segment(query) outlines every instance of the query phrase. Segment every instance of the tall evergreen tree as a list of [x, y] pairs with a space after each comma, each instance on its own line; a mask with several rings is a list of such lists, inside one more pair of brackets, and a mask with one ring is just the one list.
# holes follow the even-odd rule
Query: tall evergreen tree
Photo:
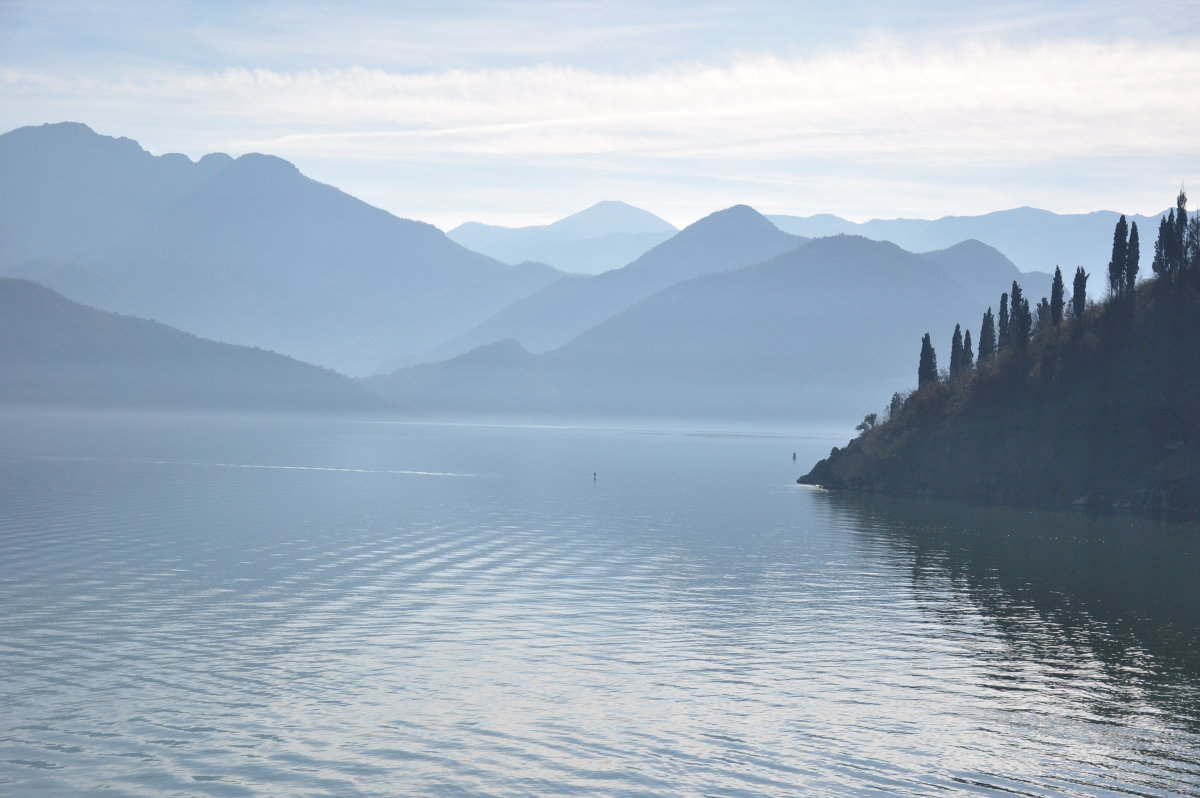
[[1132, 294], [1139, 269], [1140, 253], [1140, 246], [1139, 235], [1136, 220], [1131, 225], [1125, 268], [1125, 280], [1126, 290]]
[[1022, 351], [1027, 349], [1033, 329], [1033, 314], [1028, 299], [1022, 297], [1010, 323], [1010, 335], [1016, 343], [1018, 349]]
[[1176, 202], [1174, 241], [1172, 247], [1175, 258], [1173, 268], [1175, 272], [1183, 271], [1186, 267], [1186, 234], [1188, 219], [1186, 208], [1187, 197], [1182, 187]]
[[1159, 232], [1156, 240], [1154, 258], [1152, 262], [1152, 269], [1156, 275], [1170, 274], [1173, 265], [1172, 244], [1174, 236], [1174, 212], [1172, 208], [1167, 217], [1160, 218]]
[[1051, 307], [1049, 299], [1043, 297], [1036, 307], [1035, 320], [1035, 328], [1038, 333], [1042, 334], [1050, 328], [1053, 324]]
[[952, 338], [949, 372], [951, 377], [955, 377], [960, 373], [962, 366], [962, 350], [963, 342], [960, 324], [956, 324]]
[[929, 333], [926, 333], [922, 340], [918, 373], [918, 389], [938, 382], [936, 354], [932, 346]]
[[1186, 267], [1189, 271], [1200, 273], [1200, 212], [1190, 218], [1187, 229], [1187, 246]]
[[1016, 349], [1024, 350], [1027, 346], [1032, 329], [1032, 315], [1028, 300], [1023, 297], [1022, 289], [1015, 280], [1012, 285], [1010, 302], [1011, 306], [1009, 325], [1009, 337]]
[[1164, 252], [1166, 263], [1166, 271], [1171, 274], [1177, 271], [1179, 260], [1179, 251], [1175, 210], [1170, 209], [1164, 230], [1166, 239], [1164, 243]]
[[1061, 269], [1056, 265], [1052, 286], [1050, 302], [1050, 308], [1051, 322], [1054, 326], [1058, 326], [1062, 322], [1064, 307], [1064, 284]]
[[1077, 320], [1082, 318], [1086, 308], [1087, 297], [1086, 290], [1086, 286], [1089, 275], [1085, 271], [1083, 267], [1079, 265], [1075, 274], [1073, 282], [1072, 308], [1074, 316]]
[[982, 317], [978, 348], [978, 362], [982, 364], [994, 355], [996, 350], [996, 329], [992, 309], [989, 307]]
[[968, 371], [974, 368], [974, 358], [971, 334], [969, 329], [963, 333], [963, 343], [960, 361], [960, 366], [961, 370]]
[[1110, 296], [1115, 296], [1123, 293], [1125, 281], [1125, 267], [1128, 248], [1128, 227], [1125, 215], [1121, 215], [1115, 227], [1113, 241], [1111, 258], [1108, 267]]
[[1001, 297], [998, 324], [998, 335], [996, 351], [999, 353], [1004, 351], [1010, 346], [1010, 328], [1009, 297], [1007, 293], [1003, 293]]

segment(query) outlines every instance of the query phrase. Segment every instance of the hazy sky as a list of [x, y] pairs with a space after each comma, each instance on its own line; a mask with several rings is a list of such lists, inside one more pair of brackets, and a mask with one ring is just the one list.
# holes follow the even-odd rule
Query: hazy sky
[[67, 120], [85, 122], [101, 133], [134, 138], [153, 153], [267, 152], [288, 158], [307, 174], [392, 211], [449, 228], [467, 219], [512, 224], [545, 223], [603, 199], [624, 199], [680, 224], [741, 201], [769, 213], [834, 213], [855, 219], [976, 213], [1027, 204], [1065, 212], [1101, 209], [1154, 213], [1169, 205], [1181, 180], [1200, 187], [1200, 1], [1060, 2], [689, 2], [253, 2], [0, 0], [0, 128]]

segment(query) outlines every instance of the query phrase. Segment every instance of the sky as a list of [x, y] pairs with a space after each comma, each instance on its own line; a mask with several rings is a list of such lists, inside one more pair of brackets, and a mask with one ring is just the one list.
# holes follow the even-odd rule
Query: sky
[[856, 220], [973, 214], [1026, 205], [1062, 212], [1109, 210], [1153, 214], [1171, 205], [1181, 183], [1200, 186], [1200, 3], [1195, 0], [1011, 2], [761, 1], [609, 2], [349, 2], [0, 0], [0, 130], [63, 120], [84, 122], [101, 134], [133, 138], [152, 153], [267, 152], [291, 160], [306, 174], [399, 215], [451, 228], [467, 220], [509, 225], [544, 224], [605, 199], [623, 199], [681, 226], [717, 209], [744, 202], [765, 213], [834, 214]]

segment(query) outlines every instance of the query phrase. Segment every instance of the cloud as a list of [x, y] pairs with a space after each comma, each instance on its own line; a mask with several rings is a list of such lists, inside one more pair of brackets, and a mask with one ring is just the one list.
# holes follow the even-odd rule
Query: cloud
[[427, 170], [438, 163], [467, 180], [471, 167], [539, 170], [556, 176], [610, 170], [634, 182], [659, 181], [659, 194], [684, 182], [724, 184], [729, 195], [739, 186], [819, 188], [840, 176], [866, 183], [867, 176], [922, 196], [966, 178], [1005, 179], [1019, 170], [1032, 177], [1051, 164], [1057, 180], [1087, 184], [1097, 163], [1125, 159], [1178, 175], [1181, 168], [1195, 170], [1200, 152], [1190, 78], [1200, 70], [1198, 41], [1105, 43], [1082, 40], [1024, 44], [978, 41], [949, 46], [914, 46], [895, 39], [880, 38], [851, 47], [791, 59], [765, 56], [664, 66], [630, 72], [544, 65], [413, 73], [363, 68], [301, 70], [134, 68], [89, 73], [11, 68], [0, 71], [0, 95], [12, 125], [65, 118], [62, 109], [105, 132], [136, 136], [153, 150], [269, 152], [304, 163], [358, 163]]
[[938, 165], [972, 162], [1024, 162], [1067, 157], [1165, 152], [1194, 140], [1194, 114], [1186, 77], [1200, 70], [1200, 49], [1194, 45], [1069, 42], [1018, 47], [978, 44], [915, 51], [884, 41], [799, 60], [753, 58], [722, 65], [685, 65], [627, 74], [549, 66], [410, 74], [360, 68], [287, 72], [233, 68], [213, 72], [143, 71], [104, 75], [60, 75], [9, 69], [0, 73], [0, 91], [9, 96], [52, 95], [60, 105], [186, 109], [185, 114], [221, 120], [239, 147], [295, 155], [355, 158], [393, 158], [465, 155], [535, 158], [550, 155], [619, 155], [654, 159], [903, 158]]

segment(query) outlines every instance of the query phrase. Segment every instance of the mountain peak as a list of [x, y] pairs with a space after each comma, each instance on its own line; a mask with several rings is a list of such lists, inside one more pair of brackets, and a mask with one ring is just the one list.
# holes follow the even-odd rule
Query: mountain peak
[[43, 134], [49, 133], [53, 134], [97, 136], [96, 132], [85, 123], [68, 121], [53, 123], [44, 123], [39, 126], [28, 126], [17, 130], [34, 130], [39, 131]]
[[975, 259], [1002, 262], [1006, 264], [1016, 271], [1015, 267], [1004, 254], [994, 247], [975, 238], [969, 238], [938, 250], [921, 253], [925, 257], [935, 257], [943, 255], [959, 257], [970, 257]]
[[916, 255], [902, 248], [890, 241], [877, 240], [854, 234], [839, 234], [812, 239], [805, 248], [806, 256], [817, 258], [824, 257], [855, 260], [884, 258], [889, 259], [911, 261], [917, 259]]
[[754, 209], [746, 205], [736, 205], [713, 213], [695, 222], [649, 251], [625, 268], [637, 270], [653, 269], [680, 279], [710, 272], [742, 267], [774, 256], [803, 244], [807, 239], [785, 233]]
[[[1027, 280], [1016, 266], [1005, 255], [995, 248], [976, 239], [968, 239], [943, 249], [922, 253], [922, 257], [940, 266], [952, 278], [972, 288], [990, 288], [992, 293], [998, 295], [997, 289], [1002, 292], [1007, 282], [1018, 279]], [[1026, 287], [1031, 287], [1027, 281]]]
[[740, 204], [712, 213], [684, 228], [680, 234], [689, 236], [717, 234], [721, 235], [768, 230], [782, 234], [767, 218], [748, 205]]
[[38, 153], [61, 153], [74, 150], [92, 151], [98, 148], [104, 148], [122, 151], [129, 154], [150, 155], [135, 140], [124, 137], [115, 137], [99, 134], [84, 123], [66, 121], [18, 128], [0, 135], [0, 139], [6, 140], [10, 145], [34, 147]]
[[247, 153], [233, 160], [239, 168], [261, 175], [300, 175], [298, 168], [290, 162], [276, 156], [254, 153]]
[[21, 127], [3, 134], [7, 137], [54, 137], [59, 139], [102, 138], [89, 125], [80, 122], [65, 121], [61, 122], [46, 123]]
[[596, 237], [613, 233], [672, 233], [677, 230], [674, 226], [652, 213], [620, 201], [606, 200], [597, 203], [583, 210], [547, 225], [546, 229], [556, 234], [565, 234], [574, 237]]
[[235, 161], [231, 156], [225, 153], [217, 152], [213, 153], [209, 153], [201, 157], [197, 163], [211, 167], [227, 165]]

